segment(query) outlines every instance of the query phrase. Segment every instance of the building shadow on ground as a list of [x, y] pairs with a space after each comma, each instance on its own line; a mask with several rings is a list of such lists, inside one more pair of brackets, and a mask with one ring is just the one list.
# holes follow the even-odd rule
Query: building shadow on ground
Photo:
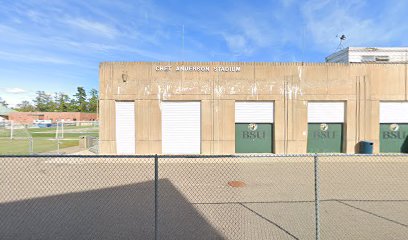
[[[50, 196], [5, 203], [0, 203], [0, 239], [43, 239], [77, 239], [154, 239], [154, 181], [137, 183], [101, 189]], [[172, 193], [166, 195], [166, 199], [161, 199], [159, 207], [159, 233], [160, 239], [222, 239], [222, 235], [207, 222], [202, 216], [167, 179], [160, 179], [158, 188]], [[169, 207], [177, 207], [172, 210], [165, 210]]]

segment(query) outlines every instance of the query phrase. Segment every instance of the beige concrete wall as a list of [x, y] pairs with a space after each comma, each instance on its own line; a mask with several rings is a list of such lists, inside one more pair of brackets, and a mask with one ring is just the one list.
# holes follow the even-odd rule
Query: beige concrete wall
[[[160, 102], [176, 100], [201, 100], [202, 122], [202, 154], [230, 154], [235, 152], [235, 101], [257, 101], [266, 100], [275, 102], [275, 153], [305, 153], [307, 144], [307, 101], [342, 101], [346, 102], [344, 152], [354, 153], [356, 144], [361, 140], [369, 140], [374, 141], [376, 153], [379, 149], [379, 102], [385, 100], [406, 101], [408, 93], [407, 84], [407, 64], [365, 64], [301, 63], [236, 63], [214, 62], [209, 63], [197, 62], [113, 62], [100, 64], [100, 123], [101, 153], [114, 154], [116, 150], [115, 139], [115, 119], [114, 102], [120, 100], [135, 100], [136, 116], [136, 153], [141, 154], [161, 153], [161, 121]], [[211, 72], [192, 72], [176, 71], [175, 66], [210, 66]], [[219, 66], [241, 66], [240, 72], [214, 72], [212, 68]], [[156, 71], [156, 66], [172, 66], [172, 71]]]

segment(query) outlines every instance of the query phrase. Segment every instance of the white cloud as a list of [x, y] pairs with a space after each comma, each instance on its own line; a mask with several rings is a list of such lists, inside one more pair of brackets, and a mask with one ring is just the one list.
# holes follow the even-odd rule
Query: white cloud
[[272, 37], [272, 28], [271, 26], [267, 26], [268, 24], [259, 20], [251, 18], [246, 17], [248, 18], [244, 18], [239, 21], [239, 25], [241, 29], [247, 38], [252, 40], [257, 46], [261, 46], [262, 47], [266, 46], [271, 43]]
[[[25, 48], [31, 49], [35, 49], [36, 52], [8, 51], [2, 51], [0, 47], [0, 59], [8, 61], [23, 62], [35, 62], [57, 64], [63, 64], [78, 65], [82, 67], [92, 68], [96, 65], [90, 65], [76, 60], [69, 56], [49, 56], [50, 49], [55, 50], [60, 50], [69, 51], [76, 54], [73, 55], [80, 56], [85, 53], [88, 54], [93, 54], [103, 52], [127, 52], [134, 53], [156, 60], [167, 60], [171, 59], [169, 55], [164, 53], [160, 53], [156, 51], [140, 47], [136, 44], [122, 44], [118, 43], [114, 44], [108, 44], [103, 41], [97, 42], [85, 40], [81, 41], [74, 40], [59, 36], [46, 38], [46, 37], [34, 35], [0, 24], [0, 35], [4, 36], [7, 39], [14, 39], [20, 45], [24, 45]], [[148, 39], [148, 42], [152, 42], [154, 40]], [[3, 41], [0, 37], [0, 43]]]
[[72, 26], [88, 32], [92, 32], [92, 33], [104, 36], [108, 38], [115, 38], [119, 33], [119, 31], [115, 28], [109, 25], [100, 22], [92, 21], [81, 18], [77, 18], [73, 19], [68, 19], [64, 20], [64, 22]]
[[20, 14], [25, 14], [32, 22], [43, 25], [48, 25], [50, 20], [48, 16], [38, 11], [35, 11], [31, 9], [32, 10], [21, 10]]
[[26, 93], [27, 91], [23, 89], [19, 88], [7, 88], [4, 90], [6, 93], [17, 94]]
[[9, 93], [6, 92], [1, 94], [2, 99], [6, 101], [9, 105], [9, 107], [16, 107], [17, 105], [18, 104], [22, 102], [22, 101], [29, 100], [33, 99], [35, 96], [35, 94], [31, 92], [25, 92], [17, 94], [15, 93]]
[[247, 54], [251, 52], [250, 48], [249, 50], [248, 48], [248, 44], [246, 39], [244, 36], [236, 34], [237, 35], [234, 35], [224, 34], [225, 41], [226, 41], [228, 46], [231, 51], [236, 52], [242, 52]]
[[[367, 14], [367, 3], [364, 1], [344, 1], [328, 0], [322, 1], [312, 0], [305, 3], [302, 9], [308, 31], [316, 47], [324, 51], [337, 49], [336, 48], [339, 43], [339, 39], [335, 36], [341, 34], [345, 34], [347, 38], [344, 46], [373, 46], [387, 44], [396, 39], [400, 39], [405, 36], [406, 28], [404, 24], [396, 25], [391, 23], [397, 16], [393, 16], [384, 12], [382, 16], [376, 16], [383, 20], [375, 19]], [[392, 12], [394, 5], [386, 10]]]
[[259, 21], [255, 19], [247, 17], [245, 18], [240, 18], [231, 23], [232, 28], [230, 28], [234, 30], [227, 30], [218, 34], [222, 35], [229, 49], [233, 52], [240, 55], [249, 55], [253, 54], [256, 50], [262, 47], [266, 47], [271, 45], [271, 43], [276, 42], [272, 38], [272, 30], [267, 28], [267, 24], [263, 21]]
[[295, 0], [280, 0], [283, 6], [285, 7], [289, 7], [293, 4]]
[[52, 56], [47, 56], [39, 54], [31, 53], [18, 53], [12, 52], [0, 51], [0, 59], [7, 60], [7, 61], [28, 62], [51, 63], [54, 64], [72, 64], [72, 62], [66, 59]]
[[[272, 4], [265, 3], [264, 9], [254, 8], [251, 6], [242, 5], [237, 8], [226, 16], [225, 22], [223, 25], [225, 30], [221, 33], [229, 48], [235, 53], [240, 53], [247, 56], [258, 53], [261, 51], [273, 51], [276, 53], [277, 49], [281, 49], [288, 45], [298, 45], [299, 40], [298, 38], [297, 31], [299, 31], [298, 24], [294, 25], [293, 21], [288, 19], [285, 15], [292, 13], [287, 9], [282, 9], [273, 8]], [[285, 4], [290, 4], [291, 0], [287, 0]], [[235, 51], [241, 48], [241, 52]], [[245, 48], [242, 47], [245, 42]]]

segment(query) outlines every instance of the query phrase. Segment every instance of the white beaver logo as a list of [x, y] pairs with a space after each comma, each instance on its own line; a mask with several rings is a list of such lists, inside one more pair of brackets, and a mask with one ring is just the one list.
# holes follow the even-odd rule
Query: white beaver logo
[[328, 126], [328, 125], [324, 123], [323, 122], [320, 126], [321, 131], [327, 131], [329, 127]]
[[251, 124], [248, 124], [248, 129], [251, 131], [256, 131], [258, 127], [257, 124], [253, 123], [249, 123]]
[[391, 124], [389, 128], [390, 128], [391, 131], [395, 132], [399, 130], [399, 125], [395, 123], [393, 124]]

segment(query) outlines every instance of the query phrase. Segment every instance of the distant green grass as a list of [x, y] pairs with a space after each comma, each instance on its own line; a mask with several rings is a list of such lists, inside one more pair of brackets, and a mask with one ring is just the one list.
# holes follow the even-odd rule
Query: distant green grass
[[[12, 139], [14, 140], [6, 139], [0, 139], [0, 154], [29, 154], [30, 143], [29, 139]], [[50, 140], [49, 138], [40, 138], [36, 137], [38, 138], [33, 138], [33, 153], [43, 153], [52, 151], [56, 151], [58, 148], [58, 141], [54, 140]], [[60, 140], [60, 149], [71, 147], [79, 145], [79, 140]]]
[[[96, 132], [85, 132], [83, 133], [64, 133], [64, 138], [70, 138], [68, 139], [77, 138], [79, 139], [80, 136], [93, 136], [98, 137], [98, 133]], [[46, 133], [32, 133], [32, 137], [47, 138], [55, 138], [56, 136], [55, 132], [53, 133], [48, 133], [44, 132]], [[59, 133], [59, 135], [61, 139], [61, 135]]]
[[[28, 130], [24, 128], [22, 129], [15, 129], [13, 132], [13, 137], [30, 137], [30, 134]], [[6, 138], [11, 136], [11, 131], [8, 129], [0, 128], [0, 138]]]
[[[56, 134], [56, 128], [25, 128], [21, 129], [15, 129], [13, 132], [13, 137], [48, 137], [55, 138]], [[64, 137], [67, 136], [72, 137], [84, 135], [97, 136], [98, 134], [98, 128], [82, 127], [71, 127], [67, 128], [64, 128]], [[0, 130], [0, 138], [10, 137], [11, 133], [10, 129], [6, 129], [2, 128]], [[59, 129], [59, 131], [59, 136], [61, 133]]]
[[[29, 154], [29, 146], [30, 142], [28, 138], [32, 137], [33, 141], [33, 153], [43, 153], [58, 150], [57, 141], [55, 140], [56, 134], [56, 127], [51, 128], [30, 128], [14, 129], [13, 134], [13, 140], [10, 139], [10, 129], [0, 128], [0, 154]], [[68, 147], [78, 146], [80, 136], [92, 136], [97, 137], [99, 136], [97, 127], [87, 126], [64, 126], [64, 138], [60, 140], [60, 149]], [[60, 133], [58, 137], [62, 137]]]

